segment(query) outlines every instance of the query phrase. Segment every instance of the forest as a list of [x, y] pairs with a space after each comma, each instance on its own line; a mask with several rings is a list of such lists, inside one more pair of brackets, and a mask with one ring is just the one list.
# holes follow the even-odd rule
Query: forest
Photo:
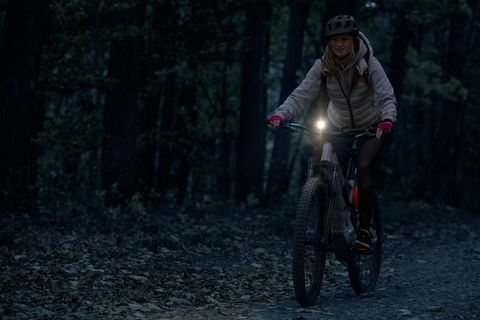
[[367, 35], [394, 88], [398, 103], [398, 122], [382, 166], [382, 190], [396, 200], [440, 203], [473, 211], [479, 208], [478, 155], [478, 126], [476, 71], [479, 16], [477, 1], [401, 1], [81, 1], [52, 1], [2, 1], [2, 75], [1, 80], [2, 132], [0, 139], [4, 155], [1, 164], [1, 206], [8, 211], [33, 212], [42, 215], [73, 215], [136, 202], [148, 203], [174, 201], [180, 204], [230, 201], [266, 205], [282, 202], [295, 195], [301, 182], [301, 142], [289, 134], [268, 130], [264, 120], [296, 87], [315, 60], [322, 56], [325, 45], [322, 35], [325, 21], [336, 12], [354, 14], [363, 33]]
[[[138, 244], [156, 257], [155, 264], [176, 273], [171, 261], [177, 261], [179, 270], [193, 270], [177, 253], [201, 242], [204, 248], [223, 251], [225, 256], [237, 254], [248, 246], [245, 230], [260, 228], [253, 236], [258, 249], [266, 248], [259, 235], [268, 234], [269, 244], [281, 243], [271, 259], [278, 259], [288, 251], [291, 214], [304, 178], [306, 150], [303, 137], [267, 127], [266, 119], [299, 84], [313, 64], [325, 52], [325, 21], [338, 14], [353, 14], [393, 85], [398, 103], [398, 119], [382, 157], [378, 177], [382, 205], [392, 207], [390, 230], [394, 244], [397, 227], [408, 240], [435, 237], [427, 231], [419, 235], [407, 220], [420, 214], [426, 219], [451, 219], [461, 212], [477, 220], [480, 207], [480, 144], [480, 86], [476, 80], [480, 75], [480, 5], [478, 0], [169, 0], [0, 0], [0, 149], [2, 153], [0, 164], [0, 256], [17, 266], [29, 256], [28, 252], [51, 252], [57, 259], [80, 259], [72, 247], [78, 234], [99, 227], [101, 239], [96, 245], [91, 238], [81, 246]], [[136, 301], [140, 304], [158, 297], [156, 312], [172, 311], [174, 305], [194, 306], [232, 301], [235, 291], [228, 298], [207, 286], [183, 296], [177, 282], [158, 271], [153, 277], [165, 285], [159, 291], [139, 278], [127, 280], [143, 282], [143, 295]], [[51, 318], [55, 313], [32, 311], [36, 300], [20, 303], [13, 297], [15, 284], [4, 279], [0, 305], [6, 318]], [[291, 286], [272, 294], [239, 294], [239, 302], [272, 302], [278, 294], [291, 295]], [[479, 315], [478, 306], [459, 310], [444, 305], [423, 307], [423, 312], [470, 312]], [[69, 245], [58, 251], [49, 228], [59, 228]], [[318, 98], [295, 122], [302, 123], [326, 103]], [[117, 313], [99, 313], [110, 319], [144, 311], [129, 305]], [[141, 227], [142, 240], [124, 231], [134, 224]], [[288, 270], [275, 268], [261, 271], [287, 278]], [[103, 267], [87, 268], [94, 277], [103, 277]], [[458, 240], [462, 231], [455, 230], [441, 235]], [[252, 288], [259, 288], [258, 278], [249, 273]], [[194, 286], [195, 278], [182, 279], [182, 286]], [[10, 277], [12, 270], [7, 262], [0, 272]], [[480, 247], [473, 247], [472, 256], [479, 260]], [[212, 275], [198, 274], [203, 284]], [[470, 228], [469, 235], [478, 242], [478, 236]], [[261, 268], [249, 259], [248, 268]], [[252, 259], [266, 257], [257, 250]], [[125, 246], [119, 254], [136, 250]], [[74, 225], [74, 236], [64, 229]], [[94, 253], [100, 261], [105, 251]], [[99, 310], [81, 309], [91, 315]], [[293, 319], [309, 319], [310, 313]], [[241, 221], [239, 229], [230, 220]], [[230, 243], [235, 252], [224, 249]], [[17, 273], [10, 281], [24, 277]], [[163, 319], [177, 319], [173, 313]], [[209, 251], [209, 260], [218, 257]], [[23, 295], [30, 293], [27, 283]], [[235, 282], [233, 274], [225, 278]]]

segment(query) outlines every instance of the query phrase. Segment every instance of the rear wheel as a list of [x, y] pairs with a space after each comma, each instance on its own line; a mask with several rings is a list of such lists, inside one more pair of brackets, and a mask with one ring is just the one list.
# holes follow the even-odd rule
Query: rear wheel
[[[352, 250], [349, 256], [347, 267], [352, 288], [358, 294], [375, 291], [375, 289], [379, 274], [381, 265], [383, 238], [383, 225], [378, 203], [377, 197], [375, 201], [373, 220], [370, 229], [372, 237], [370, 254], [359, 254], [356, 250]], [[358, 227], [358, 223], [353, 223], [356, 231]], [[359, 222], [356, 218], [354, 222]], [[358, 213], [354, 216], [358, 216]]]
[[298, 202], [294, 230], [293, 269], [293, 280], [296, 299], [301, 306], [309, 306], [314, 304], [317, 298], [322, 282], [325, 269], [325, 265], [327, 250], [328, 236], [323, 221], [325, 210], [324, 186], [319, 178], [310, 178], [304, 185]]

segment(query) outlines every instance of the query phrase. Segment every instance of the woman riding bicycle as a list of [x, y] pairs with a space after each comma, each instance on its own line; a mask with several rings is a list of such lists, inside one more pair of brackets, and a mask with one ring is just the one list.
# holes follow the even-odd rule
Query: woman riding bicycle
[[[359, 142], [358, 171], [358, 182], [359, 186], [358, 197], [360, 215], [359, 228], [354, 246], [360, 251], [369, 251], [371, 242], [369, 227], [375, 203], [374, 168], [374, 163], [384, 143], [382, 133], [390, 133], [397, 116], [396, 110], [397, 104], [393, 89], [380, 63], [373, 55], [373, 50], [368, 39], [359, 30], [355, 19], [348, 15], [338, 15], [327, 22], [325, 32], [328, 42], [325, 53], [321, 59], [316, 60], [303, 81], [275, 111], [268, 119], [271, 126], [279, 126], [282, 121], [292, 118], [301, 113], [305, 106], [310, 106], [322, 90], [327, 94], [330, 100], [327, 109], [330, 131], [340, 131], [344, 129], [377, 127], [377, 137], [364, 137]], [[340, 163], [344, 169], [348, 156], [348, 146], [341, 142], [332, 142]]]

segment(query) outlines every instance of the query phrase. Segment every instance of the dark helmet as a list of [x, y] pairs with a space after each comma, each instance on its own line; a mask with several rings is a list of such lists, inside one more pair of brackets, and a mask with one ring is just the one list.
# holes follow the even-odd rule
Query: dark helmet
[[326, 25], [325, 30], [325, 37], [329, 38], [336, 35], [349, 34], [354, 36], [358, 35], [359, 30], [357, 24], [357, 23], [353, 17], [349, 15], [338, 15], [329, 20]]

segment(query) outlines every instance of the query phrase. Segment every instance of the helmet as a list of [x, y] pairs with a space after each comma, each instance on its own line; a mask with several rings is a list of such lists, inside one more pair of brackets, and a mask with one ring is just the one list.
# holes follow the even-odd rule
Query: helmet
[[357, 24], [357, 23], [353, 17], [349, 15], [337, 15], [328, 21], [325, 28], [325, 37], [329, 38], [335, 35], [346, 34], [350, 34], [355, 36], [358, 35], [359, 30]]

